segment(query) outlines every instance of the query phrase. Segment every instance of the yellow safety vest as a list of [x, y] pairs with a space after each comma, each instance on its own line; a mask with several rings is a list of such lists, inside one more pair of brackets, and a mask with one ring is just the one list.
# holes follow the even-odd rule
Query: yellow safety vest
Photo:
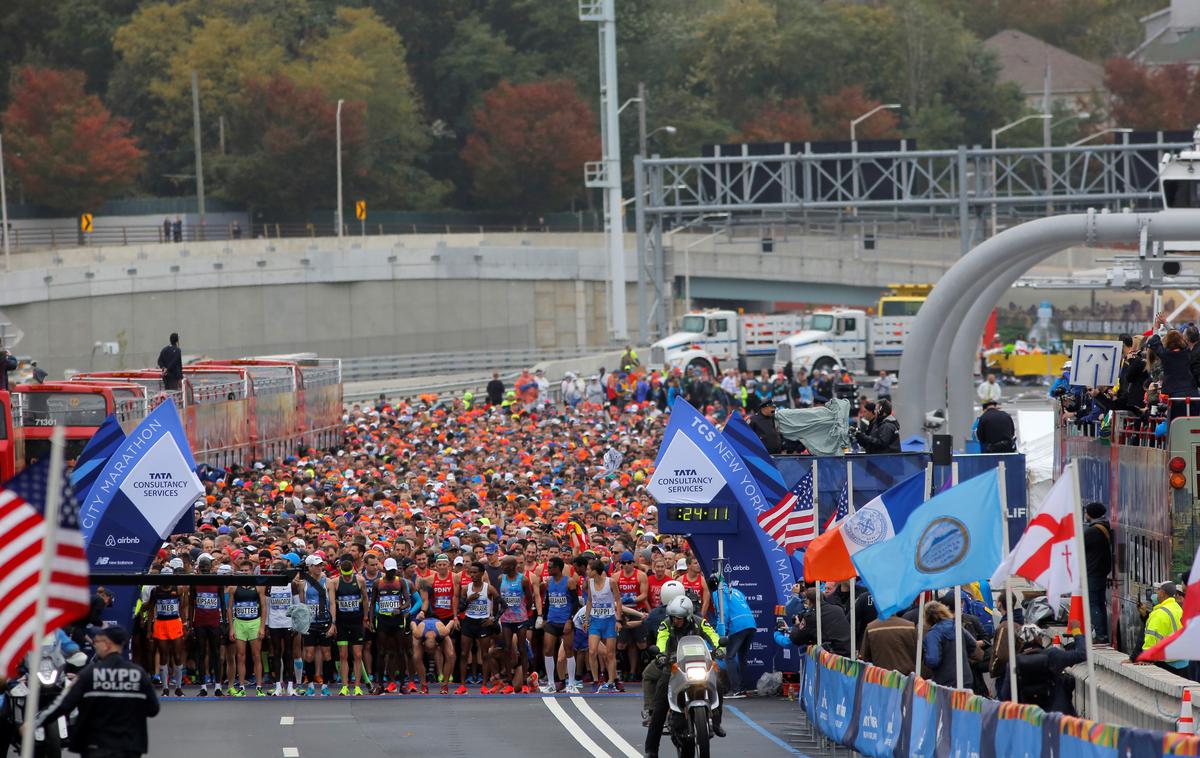
[[[1182, 610], [1177, 601], [1174, 597], [1170, 597], [1154, 606], [1146, 621], [1143, 651], [1151, 648], [1180, 629], [1182, 622]], [[1165, 661], [1169, 664], [1175, 661]]]

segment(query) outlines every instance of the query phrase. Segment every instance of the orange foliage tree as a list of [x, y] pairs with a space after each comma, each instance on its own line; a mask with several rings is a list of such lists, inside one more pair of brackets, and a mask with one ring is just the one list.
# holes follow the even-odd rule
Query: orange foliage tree
[[130, 124], [125, 119], [114, 117], [98, 98], [84, 93], [85, 76], [82, 72], [26, 66], [17, 73], [11, 91], [10, 103], [3, 116], [8, 158], [30, 200], [72, 214], [96, 208], [106, 200], [128, 190], [141, 170], [144, 155], [130, 135]]
[[1186, 64], [1174, 64], [1152, 69], [1125, 58], [1115, 58], [1108, 61], [1105, 67], [1105, 86], [1111, 96], [1110, 120], [1119, 126], [1140, 129], [1192, 129], [1200, 120], [1200, 70], [1191, 72]]
[[519, 84], [504, 81], [485, 94], [482, 105], [474, 114], [474, 128], [460, 156], [472, 171], [474, 193], [492, 205], [530, 211], [552, 210], [566, 207], [583, 192], [583, 163], [600, 158], [600, 141], [596, 116], [568, 79], [551, 79]]

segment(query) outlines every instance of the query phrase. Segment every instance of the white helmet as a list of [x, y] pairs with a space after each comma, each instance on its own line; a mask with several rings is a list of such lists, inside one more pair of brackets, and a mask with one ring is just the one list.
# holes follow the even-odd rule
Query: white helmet
[[671, 617], [680, 618], [689, 618], [693, 614], [694, 606], [691, 600], [685, 596], [680, 596], [673, 599], [667, 606], [667, 615]]
[[686, 596], [686, 589], [682, 583], [676, 580], [671, 580], [666, 582], [661, 586], [660, 593], [660, 601], [663, 606], [668, 606], [676, 598]]

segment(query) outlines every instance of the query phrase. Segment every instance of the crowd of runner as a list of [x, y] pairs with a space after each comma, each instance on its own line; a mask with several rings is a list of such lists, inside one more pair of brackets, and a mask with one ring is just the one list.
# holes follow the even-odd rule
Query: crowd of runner
[[344, 446], [236, 470], [207, 472], [205, 504], [197, 509], [197, 532], [176, 537], [160, 551], [151, 572], [250, 575], [299, 570], [291, 584], [164, 586], [143, 588], [133, 635], [135, 659], [155, 674], [164, 696], [425, 693], [577, 692], [588, 684], [599, 692], [622, 691], [624, 682], [639, 680], [659, 622], [662, 586], [678, 579], [701, 613], [733, 632], [715, 613], [710, 580], [682, 538], [656, 534], [657, 510], [645, 488], [667, 418], [657, 404], [639, 396], [638, 386], [681, 381], [631, 371], [614, 376], [599, 402], [567, 391], [552, 400], [543, 379], [527, 373], [499, 397], [414, 398], [353, 406], [347, 411]]

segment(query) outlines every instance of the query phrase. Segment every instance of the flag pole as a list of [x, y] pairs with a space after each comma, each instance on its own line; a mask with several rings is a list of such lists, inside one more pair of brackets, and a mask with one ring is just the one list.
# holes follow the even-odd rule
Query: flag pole
[[[919, 677], [921, 673], [923, 658], [924, 612], [924, 592], [919, 592], [918, 597], [917, 643], [916, 656], [916, 664], [914, 674]], [[932, 481], [933, 465], [930, 461], [926, 466], [925, 471], [924, 501], [928, 502], [932, 489]]]
[[[813, 457], [812, 475], [813, 481], [813, 487], [812, 491], [816, 536], [820, 537], [821, 525], [821, 516], [819, 508], [819, 486], [818, 477], [819, 467], [817, 458]], [[823, 632], [821, 614], [821, 607], [822, 593], [821, 583], [818, 579], [815, 583], [816, 594], [815, 605], [817, 646], [823, 646]]]
[[[1014, 607], [1011, 586], [1011, 575], [1005, 577], [1004, 590], [1006, 613], [1008, 665], [1010, 693], [1010, 702], [1017, 702], [1018, 685], [1016, 661]], [[1011, 550], [1011, 527], [1008, 516], [1006, 490], [1005, 463], [1001, 460], [998, 464], [998, 478], [999, 496], [1006, 543], [1005, 547], [1006, 551]]]
[[[961, 590], [961, 585], [955, 585], [953, 589], [954, 593], [955, 654], [956, 674], [956, 689], [964, 689], [963, 640], [963, 632]], [[958, 462], [951, 462], [951, 487], [958, 486]]]
[[33, 645], [27, 660], [27, 681], [28, 693], [25, 700], [25, 720], [22, 726], [22, 741], [20, 758], [32, 758], [34, 750], [34, 735], [40, 694], [41, 682], [37, 675], [48, 610], [49, 594], [48, 590], [55, 556], [63, 482], [65, 428], [59, 424], [52, 432], [44, 518], [44, 530], [34, 625]]
[[[1082, 616], [1084, 624], [1083, 632], [1086, 654], [1088, 701], [1089, 710], [1088, 717], [1094, 720], [1099, 719], [1098, 699], [1095, 676], [1093, 643], [1092, 639], [1093, 623], [1090, 617], [1090, 597], [1086, 579], [1080, 578], [1082, 604], [1084, 609]], [[1085, 566], [1084, 540], [1081, 496], [1077, 462], [1071, 461], [1074, 503], [1073, 508], [1076, 548], [1076, 567]]]
[[[849, 584], [849, 600], [850, 610], [849, 619], [851, 636], [850, 643], [850, 656], [852, 660], [857, 660], [857, 644], [856, 607], [856, 587], [857, 577], [851, 577]], [[854, 513], [853, 498], [853, 485], [852, 460], [847, 458], [846, 463], [848, 513]]]

